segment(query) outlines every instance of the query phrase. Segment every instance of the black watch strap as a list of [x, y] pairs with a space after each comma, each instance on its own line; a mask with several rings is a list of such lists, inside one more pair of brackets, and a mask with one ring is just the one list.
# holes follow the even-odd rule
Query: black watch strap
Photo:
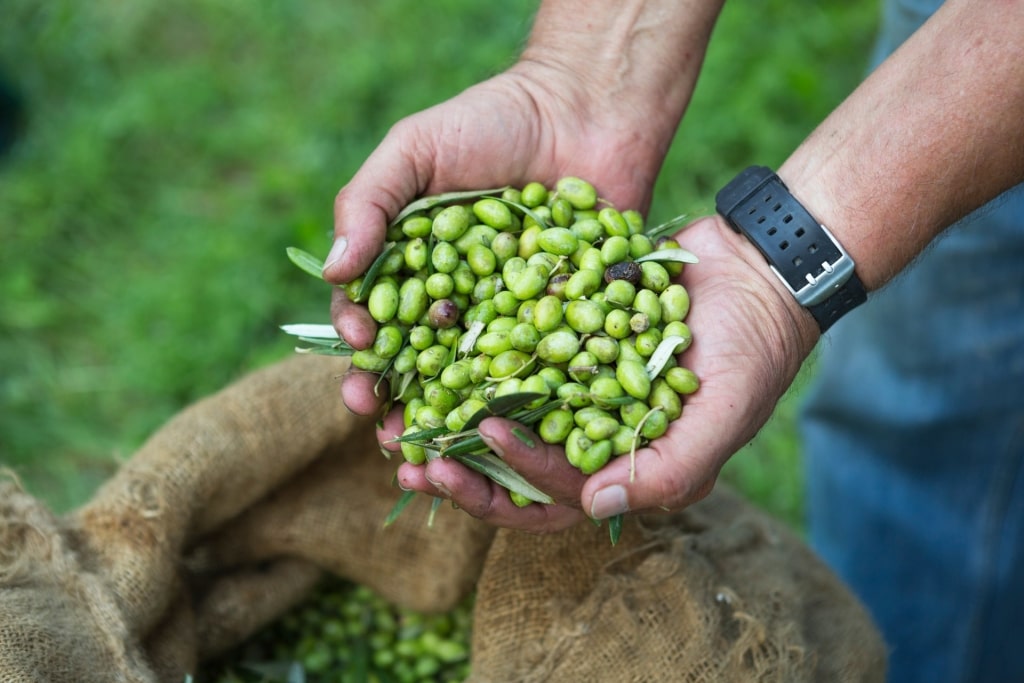
[[854, 271], [854, 262], [828, 230], [814, 218], [793, 196], [779, 177], [767, 167], [751, 165], [716, 194], [716, 209], [736, 231], [744, 235], [762, 252], [771, 268], [801, 304], [809, 310], [823, 332], [846, 313], [866, 300], [866, 290]]

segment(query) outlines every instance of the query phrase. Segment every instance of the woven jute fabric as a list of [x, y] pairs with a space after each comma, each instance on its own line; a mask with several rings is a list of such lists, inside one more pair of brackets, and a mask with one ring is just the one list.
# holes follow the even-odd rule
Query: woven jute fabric
[[446, 612], [475, 590], [472, 663], [474, 682], [585, 681], [882, 681], [885, 662], [880, 636], [861, 606], [800, 540], [753, 506], [720, 486], [708, 499], [677, 514], [628, 517], [618, 544], [611, 545], [607, 528], [586, 523], [564, 532], [542, 536], [492, 528], [446, 504], [431, 513], [429, 498], [419, 497], [390, 525], [383, 524], [401, 494], [392, 484], [396, 463], [381, 455], [373, 422], [346, 412], [338, 395], [338, 378], [348, 368], [346, 360], [300, 355], [251, 374], [183, 411], [158, 430], [80, 510], [56, 516], [7, 474], [0, 483], [0, 683], [180, 682], [203, 662], [239, 644], [307, 596], [326, 572], [367, 586], [396, 605], [425, 612]]
[[886, 655], [879, 633], [863, 607], [803, 542], [784, 527], [721, 485], [706, 499], [679, 513], [626, 518], [618, 544], [612, 546], [607, 529], [585, 524], [561, 533], [541, 537], [504, 529], [497, 534], [479, 582], [474, 615], [472, 683], [609, 681], [710, 683], [715, 682], [884, 682]]
[[250, 375], [182, 411], [156, 432], [82, 508], [58, 518], [8, 475], [0, 484], [0, 683], [155, 681], [179, 683], [203, 660], [236, 645], [304, 598], [327, 571], [368, 586], [396, 604], [423, 611], [448, 611], [473, 589], [495, 530], [446, 505], [438, 509], [427, 528], [428, 500], [417, 501], [389, 526], [383, 524], [401, 494], [392, 484], [396, 464], [381, 455], [372, 421], [346, 412], [337, 391], [348, 361], [316, 356], [296, 356]]

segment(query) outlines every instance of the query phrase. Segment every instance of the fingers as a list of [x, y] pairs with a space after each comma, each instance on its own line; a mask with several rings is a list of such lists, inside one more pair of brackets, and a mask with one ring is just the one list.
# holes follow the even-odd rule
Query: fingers
[[393, 441], [402, 434], [404, 430], [403, 410], [400, 406], [390, 411], [381, 422], [381, 426], [377, 430], [377, 437], [380, 444], [386, 449], [393, 452], [400, 452], [400, 444]]
[[[401, 132], [410, 129], [396, 127], [369, 157], [349, 183], [339, 191], [334, 204], [335, 241], [326, 259], [322, 273], [325, 280], [337, 284], [349, 282], [365, 273], [381, 251], [389, 221], [420, 192], [419, 175], [429, 176], [429, 172], [422, 172], [412, 163], [407, 163], [403, 150], [412, 145], [403, 139], [412, 133]], [[372, 344], [377, 327], [364, 306], [350, 302], [340, 289], [333, 293], [331, 308], [332, 321], [341, 336], [356, 349], [365, 349]], [[405, 174], [396, 173], [396, 169], [409, 169]]]
[[367, 416], [377, 414], [380, 410], [389, 389], [385, 381], [378, 384], [380, 378], [377, 374], [353, 369], [348, 372], [342, 380], [341, 391], [342, 399], [348, 409], [355, 414]]
[[396, 173], [396, 169], [414, 169], [415, 165], [407, 163], [402, 150], [407, 146], [401, 133], [391, 132], [369, 157], [349, 183], [338, 192], [334, 206], [335, 241], [325, 261], [323, 276], [328, 282], [339, 283], [348, 282], [363, 274], [380, 252], [389, 221], [419, 193], [420, 187], [414, 170], [404, 175]]
[[566, 462], [561, 450], [545, 443], [522, 425], [500, 418], [489, 418], [480, 424], [480, 434], [489, 447], [529, 481], [537, 482], [538, 487], [554, 499], [555, 504], [532, 504], [520, 507], [513, 502], [505, 488], [450, 458], [436, 458], [423, 466], [401, 465], [398, 472], [398, 481], [402, 488], [447, 498], [471, 515], [496, 526], [517, 528], [536, 533], [545, 533], [564, 529], [583, 520], [584, 516], [578, 505], [579, 493], [586, 477]]
[[562, 448], [546, 444], [531, 430], [513, 421], [501, 418], [488, 418], [480, 423], [479, 432], [485, 443], [517, 472], [560, 503], [578, 507], [580, 494], [586, 478], [578, 469], [569, 464]]

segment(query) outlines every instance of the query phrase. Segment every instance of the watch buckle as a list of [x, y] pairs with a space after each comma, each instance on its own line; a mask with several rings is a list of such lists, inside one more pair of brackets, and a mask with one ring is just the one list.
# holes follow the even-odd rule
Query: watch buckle
[[855, 263], [842, 246], [824, 225], [819, 225], [840, 252], [840, 256], [832, 262], [823, 261], [820, 265], [824, 272], [817, 276], [806, 273], [807, 284], [796, 291], [776, 268], [773, 264], [770, 268], [802, 306], [809, 307], [819, 304], [826, 300], [842, 287], [854, 273]]

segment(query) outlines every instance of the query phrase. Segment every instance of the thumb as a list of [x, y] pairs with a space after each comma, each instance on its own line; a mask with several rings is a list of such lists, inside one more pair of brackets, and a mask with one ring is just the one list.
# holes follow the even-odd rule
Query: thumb
[[399, 140], [399, 134], [391, 133], [368, 158], [350, 181], [337, 194], [334, 205], [334, 227], [335, 241], [325, 261], [323, 279], [335, 284], [347, 283], [365, 273], [381, 250], [389, 221], [420, 192], [414, 163], [402, 151], [405, 146]]

